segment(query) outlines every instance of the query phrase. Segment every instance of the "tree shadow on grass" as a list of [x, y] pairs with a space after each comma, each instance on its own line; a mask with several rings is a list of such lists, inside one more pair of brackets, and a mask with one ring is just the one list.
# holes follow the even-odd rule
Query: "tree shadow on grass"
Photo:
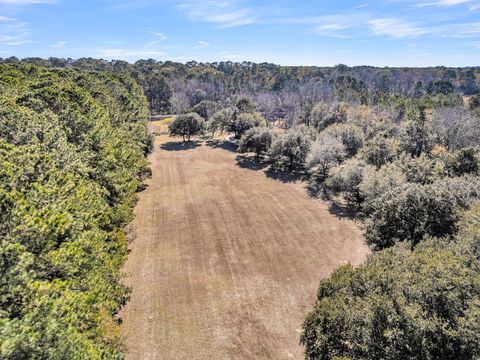
[[209, 140], [206, 142], [207, 146], [214, 148], [219, 148], [232, 152], [236, 152], [238, 147], [238, 146], [228, 141], [224, 140], [220, 140], [212, 139], [213, 140]]
[[344, 206], [341, 205], [332, 201], [330, 204], [329, 208], [329, 212], [339, 218], [346, 218], [351, 220], [360, 218], [359, 217], [359, 213], [356, 211], [348, 207]]
[[329, 212], [339, 218], [358, 219], [362, 216], [361, 212], [355, 210], [347, 206], [336, 201], [329, 193], [325, 188], [323, 184], [315, 181], [308, 181], [306, 187], [307, 192], [310, 197], [314, 199], [319, 199], [329, 204]]
[[254, 156], [244, 155], [238, 155], [236, 158], [237, 166], [246, 169], [257, 171], [264, 171], [267, 177], [285, 183], [293, 183], [299, 181], [303, 181], [307, 179], [307, 177], [305, 174], [297, 172], [290, 172], [285, 170], [272, 167], [270, 163], [261, 158], [256, 161]]
[[322, 184], [320, 184], [314, 181], [307, 181], [306, 190], [308, 194], [311, 198], [320, 199], [327, 201], [329, 200], [329, 199]]
[[262, 170], [268, 166], [268, 164], [264, 162], [260, 159], [258, 161], [253, 157], [246, 155], [239, 155], [236, 157], [237, 165], [241, 168], [248, 169], [256, 171]]
[[284, 183], [294, 183], [298, 181], [304, 181], [307, 179], [306, 175], [301, 173], [295, 172], [288, 172], [277, 169], [270, 167], [265, 173], [268, 177], [278, 181], [280, 181]]
[[180, 151], [191, 150], [201, 146], [201, 143], [198, 141], [182, 142], [173, 141], [162, 144], [160, 147], [162, 150], [169, 151]]

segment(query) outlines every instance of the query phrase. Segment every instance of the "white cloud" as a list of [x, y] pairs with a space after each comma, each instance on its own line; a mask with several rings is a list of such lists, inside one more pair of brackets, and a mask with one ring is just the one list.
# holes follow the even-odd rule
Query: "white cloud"
[[31, 43], [34, 41], [30, 39], [30, 33], [27, 28], [27, 24], [18, 20], [18, 19], [1, 16], [0, 19], [0, 44], [8, 46], [19, 46]]
[[373, 33], [378, 36], [387, 36], [398, 39], [405, 38], [414, 38], [423, 35], [428, 34], [432, 32], [432, 30], [425, 27], [418, 26], [414, 24], [402, 21], [398, 19], [392, 18], [383, 18], [379, 19], [374, 19], [369, 21], [370, 28]]
[[249, 15], [249, 9], [241, 9], [239, 10], [230, 12], [220, 13], [204, 16], [207, 21], [220, 24], [221, 27], [234, 27], [251, 24], [256, 22], [255, 18]]
[[9, 40], [2, 43], [9, 46], [19, 46], [27, 44], [33, 43], [33, 40], [28, 39], [24, 40], [19, 40], [11, 39], [13, 40]]
[[210, 45], [211, 44], [205, 41], [199, 40], [201, 41], [197, 41], [197, 46], [196, 46], [192, 49], [199, 49], [204, 48]]
[[478, 23], [472, 23], [456, 24], [452, 25], [446, 29], [446, 33], [447, 33], [449, 37], [464, 38], [474, 38], [479, 36], [480, 34], [480, 22], [476, 22]]
[[164, 41], [169, 38], [163, 33], [162, 32], [148, 31], [148, 33], [153, 35], [158, 38], [157, 42]]
[[463, 4], [471, 2], [475, 0], [439, 0], [435, 2], [425, 3], [421, 3], [416, 5], [416, 7], [436, 6], [439, 6], [448, 7]]
[[20, 5], [39, 4], [53, 4], [57, 2], [56, 0], [0, 0], [0, 4], [7, 4]]
[[369, 6], [368, 4], [364, 3], [365, 4], [361, 4], [356, 6], [351, 9], [355, 10], [365, 8]]
[[59, 41], [57, 42], [53, 44], [52, 43], [52, 48], [62, 48], [66, 46], [67, 42], [65, 41]]
[[316, 34], [322, 36], [326, 36], [340, 38], [351, 38], [359, 35], [358, 31], [353, 32], [352, 30], [354, 29], [358, 30], [365, 27], [370, 19], [367, 14], [357, 11], [355, 12], [349, 12], [341, 14], [336, 14], [320, 16], [307, 16], [301, 17], [281, 18], [271, 19], [267, 21], [269, 23], [295, 25], [304, 25], [311, 26], [311, 31]]
[[345, 31], [363, 25], [365, 21], [364, 17], [362, 15], [358, 14], [353, 15], [349, 14], [344, 14], [340, 15], [332, 15], [324, 16], [317, 18], [311, 19], [313, 23], [317, 25], [313, 30], [313, 32], [319, 35], [326, 36], [341, 38], [347, 38], [352, 36], [348, 33]]
[[186, 13], [190, 18], [202, 21], [214, 23], [218, 24], [219, 27], [224, 28], [234, 27], [257, 23], [258, 21], [258, 11], [254, 11], [253, 9], [240, 7], [237, 1], [231, 0], [220, 1], [208, 0], [190, 0], [177, 5], [177, 9], [178, 9]]
[[168, 39], [167, 35], [161, 32], [149, 31], [148, 32], [148, 33], [155, 36], [156, 40], [148, 42], [147, 45], [148, 47], [152, 47], [158, 45]]

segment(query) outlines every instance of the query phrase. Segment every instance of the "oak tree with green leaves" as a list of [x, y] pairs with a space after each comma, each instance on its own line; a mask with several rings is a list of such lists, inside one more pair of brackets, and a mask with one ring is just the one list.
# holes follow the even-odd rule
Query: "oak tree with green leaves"
[[182, 136], [184, 142], [190, 142], [192, 136], [194, 136], [202, 134], [204, 130], [204, 121], [202, 117], [195, 113], [189, 113], [187, 114], [179, 115], [169, 124], [169, 128], [170, 136]]

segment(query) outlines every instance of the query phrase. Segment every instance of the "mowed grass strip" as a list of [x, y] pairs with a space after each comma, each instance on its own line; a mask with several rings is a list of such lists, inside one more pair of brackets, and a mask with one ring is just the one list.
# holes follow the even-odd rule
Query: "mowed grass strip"
[[124, 271], [130, 275], [126, 283], [133, 288], [131, 300], [122, 311], [123, 330], [128, 348], [128, 359], [301, 359], [303, 350], [299, 344], [299, 333], [305, 316], [313, 304], [320, 279], [328, 276], [335, 268], [346, 263], [360, 264], [368, 253], [362, 232], [354, 222], [330, 213], [326, 203], [309, 198], [302, 183], [288, 183], [273, 179], [263, 171], [242, 167], [237, 164], [237, 155], [232, 148], [212, 142], [198, 142], [191, 146], [183, 146], [180, 139], [163, 136], [157, 137], [154, 154], [150, 157], [153, 176], [148, 182], [149, 187], [140, 194], [134, 225], [137, 234]]

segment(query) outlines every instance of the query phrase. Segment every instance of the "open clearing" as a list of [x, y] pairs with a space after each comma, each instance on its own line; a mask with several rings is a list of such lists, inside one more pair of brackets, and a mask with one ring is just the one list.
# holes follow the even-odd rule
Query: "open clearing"
[[151, 158], [153, 177], [148, 183], [149, 187], [141, 193], [133, 226], [137, 236], [124, 269], [130, 275], [125, 283], [133, 287], [132, 299], [121, 312], [129, 359], [301, 359], [303, 355], [299, 342], [299, 333], [305, 316], [314, 302], [319, 280], [327, 276], [337, 267], [348, 262], [355, 264], [362, 262], [368, 253], [361, 231], [353, 221], [330, 214], [327, 204], [309, 198], [302, 183], [284, 182], [271, 178], [263, 171], [237, 165], [236, 154], [224, 146], [216, 147], [204, 143], [184, 147], [165, 136], [159, 136]]

